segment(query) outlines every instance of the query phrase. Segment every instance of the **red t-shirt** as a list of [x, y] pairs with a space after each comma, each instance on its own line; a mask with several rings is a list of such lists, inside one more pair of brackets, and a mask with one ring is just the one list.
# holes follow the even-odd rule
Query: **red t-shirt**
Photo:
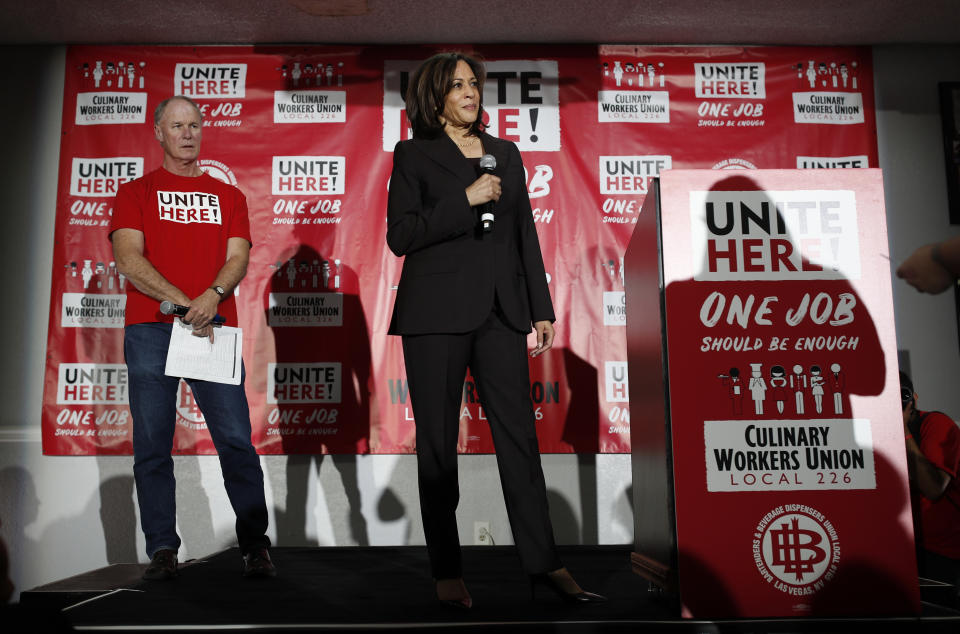
[[951, 476], [951, 480], [944, 494], [936, 501], [932, 501], [914, 491], [914, 511], [919, 510], [919, 542], [924, 549], [955, 559], [960, 559], [960, 482], [956, 479], [960, 465], [960, 428], [950, 417], [938, 412], [918, 412], [919, 416], [926, 414], [921, 423], [920, 437], [916, 439], [924, 456], [934, 465]]
[[[109, 232], [124, 228], [136, 229], [144, 234], [144, 257], [171, 283], [193, 299], [212, 285], [218, 272], [225, 263], [228, 238], [237, 237], [251, 241], [246, 198], [240, 190], [206, 174], [196, 177], [183, 177], [160, 168], [118, 188]], [[127, 298], [125, 321], [126, 325], [149, 322], [173, 322], [173, 316], [163, 315], [159, 309], [160, 302], [144, 294], [128, 282], [126, 286]], [[219, 304], [218, 313], [225, 318], [228, 325], [237, 325], [236, 303], [232, 294]]]

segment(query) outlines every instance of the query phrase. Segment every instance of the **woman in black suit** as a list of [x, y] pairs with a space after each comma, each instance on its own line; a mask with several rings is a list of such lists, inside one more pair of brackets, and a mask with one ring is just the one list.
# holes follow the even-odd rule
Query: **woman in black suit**
[[[464, 54], [449, 53], [432, 56], [410, 77], [405, 106], [414, 137], [396, 145], [389, 193], [387, 243], [396, 256], [405, 256], [389, 333], [402, 336], [405, 364], [415, 418], [420, 500], [426, 541], [438, 597], [447, 604], [468, 609], [472, 602], [462, 579], [461, 560], [455, 513], [459, 498], [457, 471], [457, 444], [462, 390], [467, 368], [471, 368], [491, 429], [510, 523], [525, 572], [567, 600], [577, 602], [599, 601], [604, 597], [582, 591], [559, 560], [550, 523], [530, 393], [526, 337], [534, 324], [538, 344], [529, 354], [534, 358], [552, 347], [554, 315], [519, 152], [514, 144], [483, 133], [482, 119], [483, 66]], [[485, 232], [479, 217], [484, 205], [493, 205], [494, 226]], [[492, 173], [481, 173], [480, 159], [486, 153], [497, 159]]]

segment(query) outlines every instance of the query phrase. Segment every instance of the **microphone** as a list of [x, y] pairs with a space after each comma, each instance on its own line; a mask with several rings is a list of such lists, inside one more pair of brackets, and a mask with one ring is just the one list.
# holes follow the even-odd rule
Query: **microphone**
[[[492, 231], [495, 217], [493, 211], [494, 205], [494, 201], [488, 201], [481, 206], [481, 221], [483, 232], [488, 232]], [[496, 164], [496, 158], [490, 154], [486, 154], [481, 157], [479, 164], [481, 169], [484, 173], [493, 174]]]
[[[165, 300], [160, 303], [160, 312], [165, 315], [174, 315], [178, 317], [184, 317], [189, 310], [189, 307], [177, 304]], [[214, 327], [221, 327], [225, 322], [225, 318], [217, 313], [212, 320], [211, 323]]]

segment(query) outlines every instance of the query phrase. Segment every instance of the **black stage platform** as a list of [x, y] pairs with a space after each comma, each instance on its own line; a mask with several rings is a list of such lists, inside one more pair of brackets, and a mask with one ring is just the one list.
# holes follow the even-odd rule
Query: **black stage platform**
[[[921, 618], [879, 618], [735, 620], [681, 620], [672, 602], [648, 591], [648, 583], [630, 570], [630, 547], [561, 547], [562, 558], [584, 588], [609, 596], [608, 603], [578, 607], [565, 605], [542, 588], [533, 602], [512, 547], [468, 547], [464, 549], [465, 578], [474, 600], [474, 609], [460, 612], [435, 601], [424, 547], [386, 547], [274, 548], [271, 552], [280, 574], [276, 579], [247, 580], [240, 576], [240, 552], [234, 548], [182, 566], [178, 579], [162, 582], [141, 582], [142, 564], [115, 565], [22, 593], [19, 609], [8, 612], [0, 628], [9, 633], [10, 618], [17, 618], [24, 631], [38, 631], [38, 621], [54, 625], [69, 623], [78, 631], [101, 632], [132, 631], [310, 631], [429, 630], [601, 632], [618, 631], [709, 633], [718, 632], [960, 632], [960, 613], [925, 601]], [[925, 598], [936, 597], [936, 589], [924, 589]]]

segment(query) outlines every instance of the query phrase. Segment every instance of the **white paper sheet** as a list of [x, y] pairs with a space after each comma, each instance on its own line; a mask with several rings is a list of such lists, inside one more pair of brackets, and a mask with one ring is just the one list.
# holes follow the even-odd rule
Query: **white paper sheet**
[[212, 344], [208, 337], [193, 337], [191, 327], [182, 323], [180, 319], [174, 320], [164, 374], [171, 376], [204, 380], [235, 385], [239, 385], [241, 378], [242, 346], [242, 329], [231, 327], [214, 328], [214, 340]]

